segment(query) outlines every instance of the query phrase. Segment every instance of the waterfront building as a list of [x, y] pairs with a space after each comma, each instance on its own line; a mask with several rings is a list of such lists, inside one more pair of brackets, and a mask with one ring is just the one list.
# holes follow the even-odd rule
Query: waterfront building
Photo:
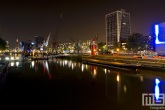
[[9, 51], [9, 41], [6, 41], [6, 50]]
[[19, 42], [17, 37], [16, 41], [16, 45], [15, 50], [18, 51], [19, 51]]
[[36, 49], [41, 49], [39, 48], [43, 45], [44, 39], [44, 37], [39, 36], [35, 36], [35, 45]]
[[81, 41], [69, 43], [59, 43], [58, 46], [57, 53], [81, 53], [85, 54], [86, 53], [90, 53], [91, 49], [91, 42], [93, 41], [89, 40], [84, 40], [86, 41]]
[[25, 42], [21, 41], [23, 42], [19, 42], [19, 49], [20, 51], [24, 51]]
[[127, 13], [125, 10], [121, 9], [122, 10], [118, 10], [109, 14], [105, 15], [105, 19], [106, 31], [106, 44], [108, 48], [108, 49], [113, 48], [113, 46], [117, 43], [121, 43], [121, 44], [126, 42], [127, 39], [131, 32], [130, 19], [130, 13]]
[[34, 42], [30, 41], [32, 40], [27, 40], [29, 41], [24, 42], [24, 52], [30, 53], [31, 51], [32, 53], [35, 47], [34, 44], [35, 46]]

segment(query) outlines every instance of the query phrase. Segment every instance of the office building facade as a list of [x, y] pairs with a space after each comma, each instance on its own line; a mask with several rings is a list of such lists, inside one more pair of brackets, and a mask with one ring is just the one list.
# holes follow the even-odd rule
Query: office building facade
[[117, 43], [125, 43], [127, 39], [131, 32], [130, 19], [130, 13], [124, 12], [126, 11], [122, 9], [117, 11], [116, 11], [106, 15], [105, 17], [106, 27], [106, 44], [108, 47], [108, 49], [113, 48], [113, 46]]
[[35, 45], [36, 49], [40, 49], [40, 48], [42, 45], [44, 41], [44, 38], [40, 36], [35, 36]]

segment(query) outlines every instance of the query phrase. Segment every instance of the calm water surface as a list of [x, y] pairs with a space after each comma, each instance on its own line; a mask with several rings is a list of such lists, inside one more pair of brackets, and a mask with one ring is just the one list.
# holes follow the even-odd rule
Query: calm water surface
[[43, 61], [21, 62], [13, 62], [10, 64], [11, 66], [16, 65], [20, 68], [14, 68], [10, 69], [8, 73], [4, 84], [0, 91], [1, 108], [10, 109], [8, 108], [17, 109], [26, 109], [33, 110], [31, 109], [40, 110], [80, 110], [148, 110], [151, 108], [142, 106], [142, 93], [155, 93], [156, 88], [161, 93], [165, 93], [165, 82], [163, 78], [157, 78], [161, 82], [157, 85], [155, 82], [156, 77], [146, 77], [145, 75], [139, 74], [135, 71], [131, 71], [119, 70], [109, 68], [101, 67], [79, 63], [69, 60], [55, 59], [51, 61]]

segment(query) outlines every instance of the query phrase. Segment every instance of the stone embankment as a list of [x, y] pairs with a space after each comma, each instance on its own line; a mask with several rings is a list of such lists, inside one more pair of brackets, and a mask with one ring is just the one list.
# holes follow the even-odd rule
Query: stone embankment
[[95, 56], [83, 56], [82, 59], [83, 62], [100, 64], [105, 65], [116, 66], [125, 67], [132, 68], [130, 67], [137, 68], [148, 69], [152, 70], [165, 71], [165, 59], [159, 58], [142, 58], [140, 57], [138, 58], [126, 56], [117, 56], [113, 57], [115, 56], [102, 55], [99, 55]]
[[115, 67], [119, 68], [136, 69], [136, 68], [147, 69], [157, 71], [161, 71], [165, 72], [165, 58], [161, 57], [148, 58], [139, 56], [140, 57], [135, 57], [132, 55], [93, 55], [95, 56], [88, 55], [84, 55], [80, 54], [82, 55], [74, 55], [60, 56], [62, 57], [58, 56], [57, 58], [62, 58], [70, 60], [78, 61], [84, 63], [92, 64], [102, 66], [112, 67], [115, 68]]

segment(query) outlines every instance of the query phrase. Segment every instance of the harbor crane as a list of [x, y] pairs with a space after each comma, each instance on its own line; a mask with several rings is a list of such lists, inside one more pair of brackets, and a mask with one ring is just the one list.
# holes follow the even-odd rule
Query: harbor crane
[[45, 39], [42, 45], [41, 44], [40, 50], [44, 50], [43, 49], [45, 46], [47, 48], [49, 41], [49, 37], [50, 39], [51, 32], [50, 32], [47, 38], [46, 37], [46, 41]]

